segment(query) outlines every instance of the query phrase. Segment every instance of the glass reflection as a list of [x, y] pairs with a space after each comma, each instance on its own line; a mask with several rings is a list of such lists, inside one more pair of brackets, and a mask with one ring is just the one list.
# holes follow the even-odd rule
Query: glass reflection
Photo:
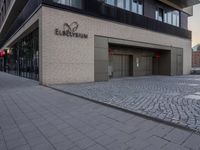
[[14, 45], [13, 46], [10, 50], [10, 51], [7, 55], [7, 60], [6, 64], [7, 68], [6, 71], [9, 73], [13, 74], [27, 78], [38, 80], [39, 78], [39, 55], [38, 36], [38, 29], [37, 29], [21, 40]]

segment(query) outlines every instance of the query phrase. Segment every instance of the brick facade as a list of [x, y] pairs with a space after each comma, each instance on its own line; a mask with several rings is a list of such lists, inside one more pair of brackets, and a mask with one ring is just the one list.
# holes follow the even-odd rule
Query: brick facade
[[193, 51], [192, 54], [192, 67], [200, 67], [200, 46], [197, 51]]

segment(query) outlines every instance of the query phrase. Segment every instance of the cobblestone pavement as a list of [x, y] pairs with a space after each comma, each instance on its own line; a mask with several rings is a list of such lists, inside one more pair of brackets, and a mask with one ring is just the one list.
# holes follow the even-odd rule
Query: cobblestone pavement
[[199, 131], [200, 131], [200, 76], [181, 76], [177, 77], [161, 76], [151, 76], [149, 77], [137, 77], [133, 78], [113, 79], [108, 82], [90, 83], [85, 84], [65, 85], [57, 85], [53, 86], [54, 88], [97, 101], [125, 109], [148, 116], [162, 120]]
[[0, 72], [0, 150], [200, 150], [200, 135], [193, 132], [171, 126], [136, 116], [131, 113], [127, 113], [116, 109], [92, 102], [73, 96], [62, 93], [43, 86], [39, 86], [37, 82], [22, 78], [6, 74]]

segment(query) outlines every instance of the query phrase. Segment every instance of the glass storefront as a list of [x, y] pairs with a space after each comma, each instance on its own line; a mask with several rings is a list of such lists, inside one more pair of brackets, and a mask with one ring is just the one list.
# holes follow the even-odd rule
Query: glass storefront
[[19, 41], [14, 45], [7, 51], [7, 54], [5, 59], [6, 63], [5, 68], [6, 66], [6, 72], [16, 75], [36, 80], [39, 80], [39, 52], [38, 29], [37, 29]]

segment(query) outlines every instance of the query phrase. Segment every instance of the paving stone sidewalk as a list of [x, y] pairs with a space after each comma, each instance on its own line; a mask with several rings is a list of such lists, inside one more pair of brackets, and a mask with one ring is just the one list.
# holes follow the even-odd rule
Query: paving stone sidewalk
[[176, 77], [162, 76], [150, 76], [146, 77], [125, 78], [121, 79], [114, 79], [107, 82], [102, 82], [82, 84], [55, 85], [52, 87], [69, 93], [70, 93], [90, 99], [96, 101], [111, 105], [144, 115], [182, 126], [199, 131], [200, 131], [200, 76], [180, 76]]
[[171, 126], [136, 116], [131, 113], [129, 113], [95, 103], [73, 96], [67, 95], [43, 86], [39, 86], [37, 82], [3, 73], [0, 72], [0, 150], [200, 150], [200, 135], [193, 132]]

